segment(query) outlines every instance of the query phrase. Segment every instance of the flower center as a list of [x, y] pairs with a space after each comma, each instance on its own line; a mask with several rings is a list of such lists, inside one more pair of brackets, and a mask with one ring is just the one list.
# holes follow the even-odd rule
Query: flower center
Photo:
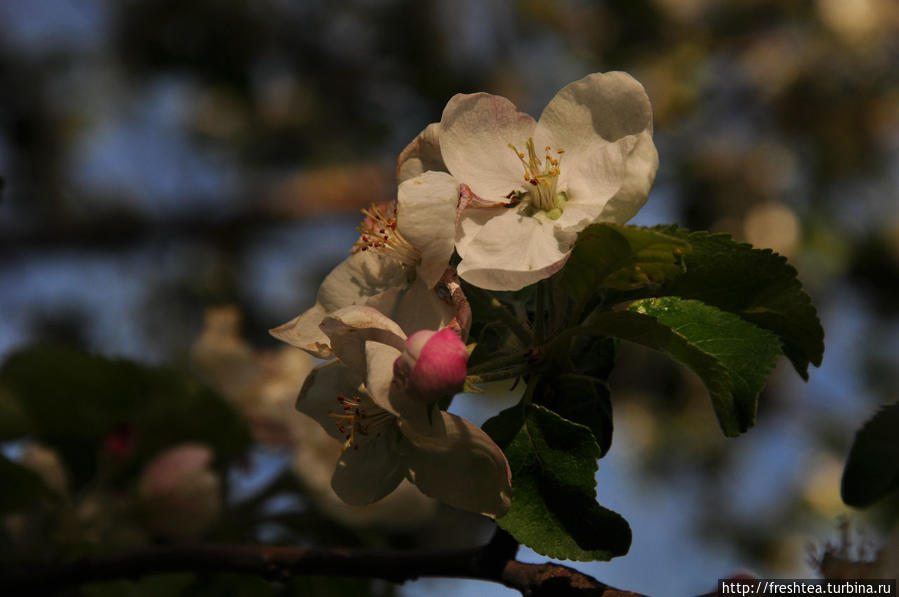
[[561, 193], [557, 192], [557, 184], [560, 173], [560, 165], [564, 149], [559, 148], [555, 151], [557, 158], [552, 156], [551, 146], [544, 147], [545, 156], [542, 162], [537, 156], [532, 136], [526, 142], [527, 156], [509, 142], [509, 147], [514, 151], [524, 167], [524, 179], [527, 184], [524, 191], [513, 191], [507, 196], [511, 199], [520, 201], [525, 195], [529, 196], [530, 202], [534, 209], [545, 211], [551, 219], [557, 219], [561, 214], [564, 203], [564, 198]]
[[[334, 419], [338, 430], [344, 436], [346, 441], [343, 445], [342, 451], [351, 447], [358, 449], [358, 436], [367, 436], [379, 425], [392, 419], [393, 415], [385, 410], [378, 408], [367, 410], [361, 406], [362, 399], [358, 396], [348, 397], [341, 394], [337, 396], [337, 400], [341, 407], [342, 412], [337, 413], [329, 412], [328, 416]], [[376, 436], [381, 434], [377, 431]]]
[[407, 267], [417, 267], [421, 262], [421, 253], [398, 231], [395, 201], [373, 204], [367, 209], [361, 210], [365, 217], [357, 228], [361, 235], [350, 251], [354, 254], [361, 251], [374, 250], [382, 251]]

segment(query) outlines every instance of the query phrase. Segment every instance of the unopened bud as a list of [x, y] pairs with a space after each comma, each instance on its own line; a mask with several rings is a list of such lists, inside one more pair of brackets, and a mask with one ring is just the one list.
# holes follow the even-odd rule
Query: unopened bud
[[183, 444], [165, 451], [148, 463], [140, 478], [138, 490], [150, 530], [156, 534], [173, 539], [188, 539], [200, 536], [217, 517], [221, 509], [220, 478], [210, 467], [213, 457], [211, 449], [201, 444]]
[[464, 344], [449, 327], [436, 332], [427, 330], [416, 332], [406, 340], [406, 346], [402, 354], [396, 361], [394, 367], [395, 377], [404, 384], [407, 392], [414, 399], [429, 403], [442, 397], [460, 392], [463, 387], [467, 372], [468, 353]]

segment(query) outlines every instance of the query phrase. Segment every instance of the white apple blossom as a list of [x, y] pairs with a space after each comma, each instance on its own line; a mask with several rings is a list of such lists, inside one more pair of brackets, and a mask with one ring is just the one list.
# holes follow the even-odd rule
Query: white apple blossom
[[319, 290], [316, 304], [298, 317], [269, 331], [273, 336], [321, 358], [333, 357], [328, 339], [319, 328], [322, 318], [338, 309], [353, 305], [369, 305], [396, 320], [402, 328], [411, 331], [445, 326], [455, 317], [455, 310], [448, 296], [440, 297], [434, 290], [446, 271], [454, 249], [455, 216], [459, 192], [457, 182], [446, 173], [431, 171], [399, 184], [397, 201], [373, 206], [364, 212], [366, 216], [359, 228], [360, 236], [353, 249], [353, 254], [333, 270], [324, 280]]
[[420, 395], [410, 396], [406, 379], [395, 379], [394, 370], [405, 368], [407, 373], [414, 372], [416, 359], [408, 353], [417, 351], [420, 359], [433, 349], [450, 358], [467, 360], [467, 353], [447, 350], [448, 336], [410, 346], [398, 325], [371, 307], [354, 306], [341, 309], [323, 319], [322, 327], [338, 360], [319, 366], [308, 377], [297, 401], [297, 409], [312, 417], [332, 436], [343, 442], [344, 448], [335, 468], [331, 484], [338, 496], [349, 504], [364, 505], [377, 501], [393, 491], [403, 479], [408, 479], [424, 493], [455, 507], [496, 517], [504, 515], [510, 506], [510, 474], [508, 464], [502, 452], [485, 432], [461, 417], [439, 410], [435, 403], [443, 391], [453, 391], [457, 385], [457, 366], [449, 366], [446, 378], [435, 384], [442, 389], [425, 399]]
[[[594, 73], [561, 89], [545, 108], [538, 121], [520, 111], [506, 98], [485, 93], [459, 94], [450, 99], [437, 126], [425, 130], [409, 148], [408, 165], [401, 164], [401, 177], [433, 163], [470, 189], [475, 198], [460, 214], [455, 247], [462, 259], [458, 267], [459, 277], [485, 289], [516, 290], [547, 277], [562, 268], [579, 231], [594, 222], [627, 222], [645, 203], [658, 166], [658, 156], [652, 140], [652, 118], [650, 102], [641, 84], [623, 72]], [[435, 142], [439, 146], [443, 165], [431, 157]]]

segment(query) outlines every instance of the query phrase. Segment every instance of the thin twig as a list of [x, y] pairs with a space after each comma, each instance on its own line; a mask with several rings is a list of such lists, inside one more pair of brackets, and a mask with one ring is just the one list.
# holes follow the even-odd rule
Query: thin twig
[[155, 574], [181, 572], [232, 572], [248, 574], [283, 582], [300, 575], [318, 575], [377, 578], [399, 583], [422, 577], [468, 578], [496, 582], [517, 590], [527, 597], [564, 595], [615, 597], [641, 597], [635, 593], [615, 589], [573, 569], [553, 563], [529, 564], [515, 561], [518, 544], [504, 531], [500, 530], [486, 546], [472, 549], [411, 552], [401, 551], [372, 551], [341, 549], [314, 549], [258, 545], [202, 544], [161, 546], [128, 553], [83, 558], [68, 563], [17, 568], [0, 574], [0, 584], [12, 594], [50, 595], [57, 591], [90, 582], [137, 578]]

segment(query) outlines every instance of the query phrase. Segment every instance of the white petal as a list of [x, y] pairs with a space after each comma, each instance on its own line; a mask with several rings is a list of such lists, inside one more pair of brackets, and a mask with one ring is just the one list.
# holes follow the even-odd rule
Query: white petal
[[328, 338], [318, 326], [327, 312], [320, 303], [316, 303], [312, 308], [290, 321], [275, 328], [270, 329], [269, 333], [276, 338], [303, 350], [319, 358], [329, 358], [333, 356]]
[[611, 144], [599, 140], [580, 152], [572, 154], [567, 162], [563, 164], [558, 186], [567, 192], [568, 202], [562, 215], [557, 224], [564, 229], [578, 231], [590, 223], [597, 221], [606, 204], [621, 189], [625, 175], [624, 162], [625, 158], [622, 154], [622, 146], [627, 146], [634, 137], [628, 137]]
[[391, 403], [390, 390], [394, 375], [394, 363], [401, 355], [401, 351], [391, 346], [376, 342], [365, 342], [365, 353], [367, 369], [366, 388], [373, 401], [379, 406], [395, 415], [400, 415], [402, 409], [395, 408]]
[[337, 495], [345, 502], [352, 505], [365, 505], [375, 502], [393, 491], [405, 477], [405, 467], [401, 464], [397, 448], [397, 438], [398, 434], [395, 423], [385, 423], [379, 430], [380, 435], [355, 448], [351, 447], [345, 450], [338, 461], [332, 477], [331, 485]]
[[397, 172], [397, 182], [400, 183], [428, 171], [447, 171], [442, 158], [439, 141], [440, 123], [432, 123], [425, 128], [401, 153], [398, 159]]
[[652, 141], [652, 115], [650, 102], [642, 85], [625, 72], [593, 73], [562, 88], [544, 110], [535, 130], [535, 144], [565, 150], [562, 160], [559, 188], [568, 192], [569, 205], [577, 204], [579, 211], [563, 215], [559, 224], [565, 230], [576, 231], [595, 221], [627, 222], [645, 203], [658, 166], [658, 157]]
[[649, 100], [642, 85], [628, 74], [621, 72], [591, 74], [562, 88], [544, 109], [535, 130], [535, 144], [540, 148], [549, 144], [553, 149], [562, 148], [567, 153], [576, 153], [599, 140], [610, 143], [625, 137], [652, 130], [652, 114]]
[[532, 117], [517, 110], [513, 103], [505, 98], [484, 93], [458, 94], [451, 98], [444, 110], [440, 125], [440, 145], [443, 159], [450, 173], [460, 182], [467, 184], [476, 195], [488, 201], [507, 201], [506, 196], [509, 192], [522, 187], [524, 168], [512, 149], [507, 146], [511, 143], [523, 152], [527, 140], [533, 133], [536, 123]]
[[338, 309], [352, 305], [362, 305], [370, 298], [396, 285], [404, 284], [406, 274], [401, 264], [395, 260], [376, 251], [363, 251], [352, 255], [341, 263], [324, 279], [318, 294], [318, 301], [327, 312], [332, 312]]
[[573, 233], [560, 230], [554, 222], [541, 213], [530, 216], [524, 215], [517, 209], [491, 208], [487, 209], [468, 209], [463, 215], [457, 235], [457, 250], [462, 258], [458, 268], [458, 275], [470, 283], [489, 290], [517, 290], [550, 276], [561, 268], [576, 237]]
[[485, 432], [466, 420], [451, 414], [441, 411], [441, 420], [428, 430], [421, 429], [400, 420], [400, 428], [407, 441], [400, 441], [400, 449], [404, 463], [408, 466], [409, 479], [425, 493], [457, 508], [494, 517], [504, 516], [510, 505], [510, 472], [507, 460], [500, 449]]
[[625, 156], [623, 183], [617, 193], [605, 205], [600, 216], [599, 221], [623, 223], [633, 217], [646, 201], [657, 171], [659, 162], [658, 154], [648, 130], [638, 135], [631, 151]]
[[357, 396], [365, 396], [361, 389], [363, 379], [347, 367], [335, 360], [318, 366], [311, 371], [304, 383], [296, 403], [297, 410], [315, 419], [328, 434], [342, 442], [345, 442], [345, 433], [338, 430], [339, 424], [332, 414], [343, 414], [342, 406], [337, 397], [341, 395], [351, 398]]
[[379, 342], [393, 346], [400, 350], [404, 347], [406, 337], [399, 325], [373, 307], [354, 305], [340, 309], [323, 318], [320, 327], [329, 339], [334, 353], [343, 363], [364, 377], [366, 372], [365, 342], [370, 341]]
[[455, 232], [455, 213], [459, 197], [459, 186], [457, 181], [447, 173], [437, 172], [428, 172], [406, 181], [399, 185], [397, 213], [398, 231], [407, 240], [421, 253], [422, 260], [417, 272], [429, 288], [433, 288], [442, 276], [453, 253]]
[[427, 287], [423, 280], [417, 279], [409, 285], [395, 287], [369, 300], [368, 305], [373, 307], [384, 313], [388, 314], [408, 335], [422, 329], [438, 329], [447, 325], [454, 318], [454, 308], [450, 301], [444, 301], [438, 295], [437, 291]]

